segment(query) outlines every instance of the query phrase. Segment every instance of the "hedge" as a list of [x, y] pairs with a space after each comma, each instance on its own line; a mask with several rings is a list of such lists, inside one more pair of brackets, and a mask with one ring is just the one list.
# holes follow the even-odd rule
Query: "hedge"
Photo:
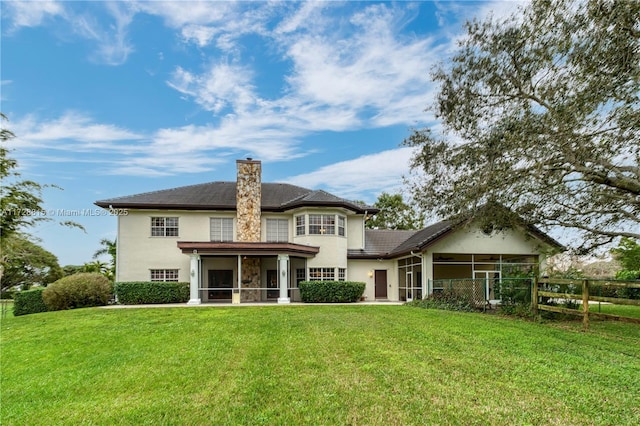
[[365, 282], [339, 281], [304, 281], [299, 284], [301, 300], [307, 303], [352, 303], [358, 301], [364, 292], [365, 286]]
[[183, 282], [117, 282], [115, 285], [115, 293], [118, 302], [122, 304], [152, 304], [175, 303], [183, 303], [189, 301], [189, 283]]
[[17, 316], [42, 312], [47, 312], [48, 309], [43, 300], [42, 295], [44, 288], [34, 288], [36, 289], [27, 290], [15, 293], [14, 300], [14, 316]]

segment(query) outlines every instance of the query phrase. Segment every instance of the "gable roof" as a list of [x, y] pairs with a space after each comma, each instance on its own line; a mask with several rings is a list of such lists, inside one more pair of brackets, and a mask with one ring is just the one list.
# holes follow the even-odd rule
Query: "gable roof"
[[[97, 201], [95, 203], [98, 207], [108, 208], [164, 209], [185, 210], [236, 210], [236, 182], [228, 182], [218, 181], [150, 192]], [[361, 214], [368, 212], [373, 214], [378, 212], [377, 208], [360, 204], [341, 198], [322, 190], [313, 190], [285, 183], [262, 183], [261, 204], [262, 211], [280, 212], [300, 207], [314, 206], [323, 207], [342, 207]]]
[[[389, 259], [408, 255], [414, 252], [422, 252], [432, 244], [470, 222], [471, 220], [454, 222], [449, 220], [445, 220], [416, 231], [384, 230], [365, 230], [365, 250], [348, 250], [348, 257], [354, 259]], [[525, 232], [555, 248], [564, 249], [562, 245], [551, 237], [533, 226], [525, 226]]]

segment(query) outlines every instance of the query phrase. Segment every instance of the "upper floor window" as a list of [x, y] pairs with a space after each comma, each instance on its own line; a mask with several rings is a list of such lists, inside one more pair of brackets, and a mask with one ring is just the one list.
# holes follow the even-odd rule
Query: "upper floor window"
[[335, 215], [331, 215], [309, 214], [309, 235], [335, 235], [335, 221], [336, 223]]
[[266, 238], [267, 242], [288, 242], [288, 219], [266, 219], [267, 233]]
[[298, 215], [300, 216], [296, 216], [296, 235], [305, 235], [305, 216], [303, 215]]
[[178, 226], [178, 217], [151, 217], [151, 236], [178, 236], [179, 227]]
[[210, 218], [210, 235], [211, 241], [218, 242], [228, 242], [233, 241], [233, 218]]
[[338, 216], [338, 235], [341, 236], [345, 236], [345, 217], [343, 216]]
[[167, 281], [178, 282], [178, 269], [150, 269], [150, 281]]

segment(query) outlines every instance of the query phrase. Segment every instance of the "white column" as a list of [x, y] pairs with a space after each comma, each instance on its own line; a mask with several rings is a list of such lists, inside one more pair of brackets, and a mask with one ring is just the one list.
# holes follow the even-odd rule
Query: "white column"
[[197, 305], [201, 304], [201, 300], [199, 296], [200, 278], [199, 266], [200, 256], [195, 253], [190, 256], [190, 300], [186, 303], [189, 305]]
[[288, 297], [289, 277], [289, 255], [278, 255], [278, 265], [279, 275], [278, 279], [280, 292], [280, 296], [277, 300], [279, 304], [285, 304], [290, 303], [290, 298]]

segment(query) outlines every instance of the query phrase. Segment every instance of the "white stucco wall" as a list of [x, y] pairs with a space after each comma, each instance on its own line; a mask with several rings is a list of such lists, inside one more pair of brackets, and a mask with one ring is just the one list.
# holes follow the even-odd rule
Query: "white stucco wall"
[[362, 215], [352, 215], [347, 217], [347, 229], [348, 249], [364, 249], [364, 219]]
[[428, 248], [428, 252], [445, 253], [464, 253], [487, 254], [501, 253], [504, 254], [536, 254], [545, 247], [539, 240], [529, 237], [523, 232], [515, 230], [505, 230], [491, 235], [487, 235], [477, 228], [473, 227], [469, 228], [462, 228], [449, 235], [444, 239], [437, 242]]
[[[197, 212], [184, 211], [130, 210], [127, 216], [119, 216], [118, 235], [118, 272], [117, 281], [148, 281], [150, 277], [149, 269], [179, 269], [179, 281], [189, 282], [189, 257], [181, 252], [177, 246], [177, 241], [210, 241], [210, 217], [227, 215], [226, 216], [234, 217], [227, 212]], [[179, 217], [179, 236], [173, 237], [151, 237], [151, 217]]]
[[[320, 247], [320, 251], [315, 257], [308, 259], [308, 267], [332, 267], [347, 268], [347, 249], [349, 245], [348, 238], [350, 238], [350, 226], [352, 223], [347, 219], [345, 222], [345, 236], [333, 235], [309, 235], [308, 232], [309, 223], [308, 214], [338, 214], [346, 217], [344, 210], [334, 209], [304, 209], [297, 211], [292, 217], [292, 223], [295, 219], [293, 216], [297, 216], [303, 214], [307, 215], [306, 222], [307, 231], [305, 235], [301, 236], [294, 235], [293, 243]], [[337, 231], [337, 222], [336, 224], [336, 233]]]
[[[348, 280], [365, 282], [366, 285], [364, 293], [367, 301], [375, 300], [375, 270], [387, 270], [387, 300], [398, 301], [398, 275], [396, 261], [392, 260], [349, 260], [348, 265]], [[373, 274], [369, 278], [369, 273]]]
[[[127, 216], [118, 216], [118, 244], [117, 281], [148, 281], [150, 277], [150, 269], [179, 269], [179, 281], [189, 281], [189, 256], [182, 253], [177, 247], [177, 241], [210, 241], [210, 217], [235, 217], [235, 212], [221, 211], [178, 211], [156, 210], [136, 210], [130, 209]], [[308, 260], [308, 267], [332, 267], [347, 268], [347, 247], [362, 247], [362, 216], [347, 216], [345, 211], [338, 209], [305, 209], [290, 213], [264, 213], [261, 220], [261, 240], [266, 242], [266, 218], [277, 218], [289, 220], [289, 242], [321, 247], [320, 252], [316, 257]], [[347, 217], [345, 224], [345, 236], [331, 235], [307, 235], [296, 238], [294, 215], [303, 214], [339, 214]], [[151, 237], [151, 217], [179, 217], [179, 237]], [[236, 225], [234, 219], [234, 237]], [[350, 242], [355, 238], [357, 242]]]

